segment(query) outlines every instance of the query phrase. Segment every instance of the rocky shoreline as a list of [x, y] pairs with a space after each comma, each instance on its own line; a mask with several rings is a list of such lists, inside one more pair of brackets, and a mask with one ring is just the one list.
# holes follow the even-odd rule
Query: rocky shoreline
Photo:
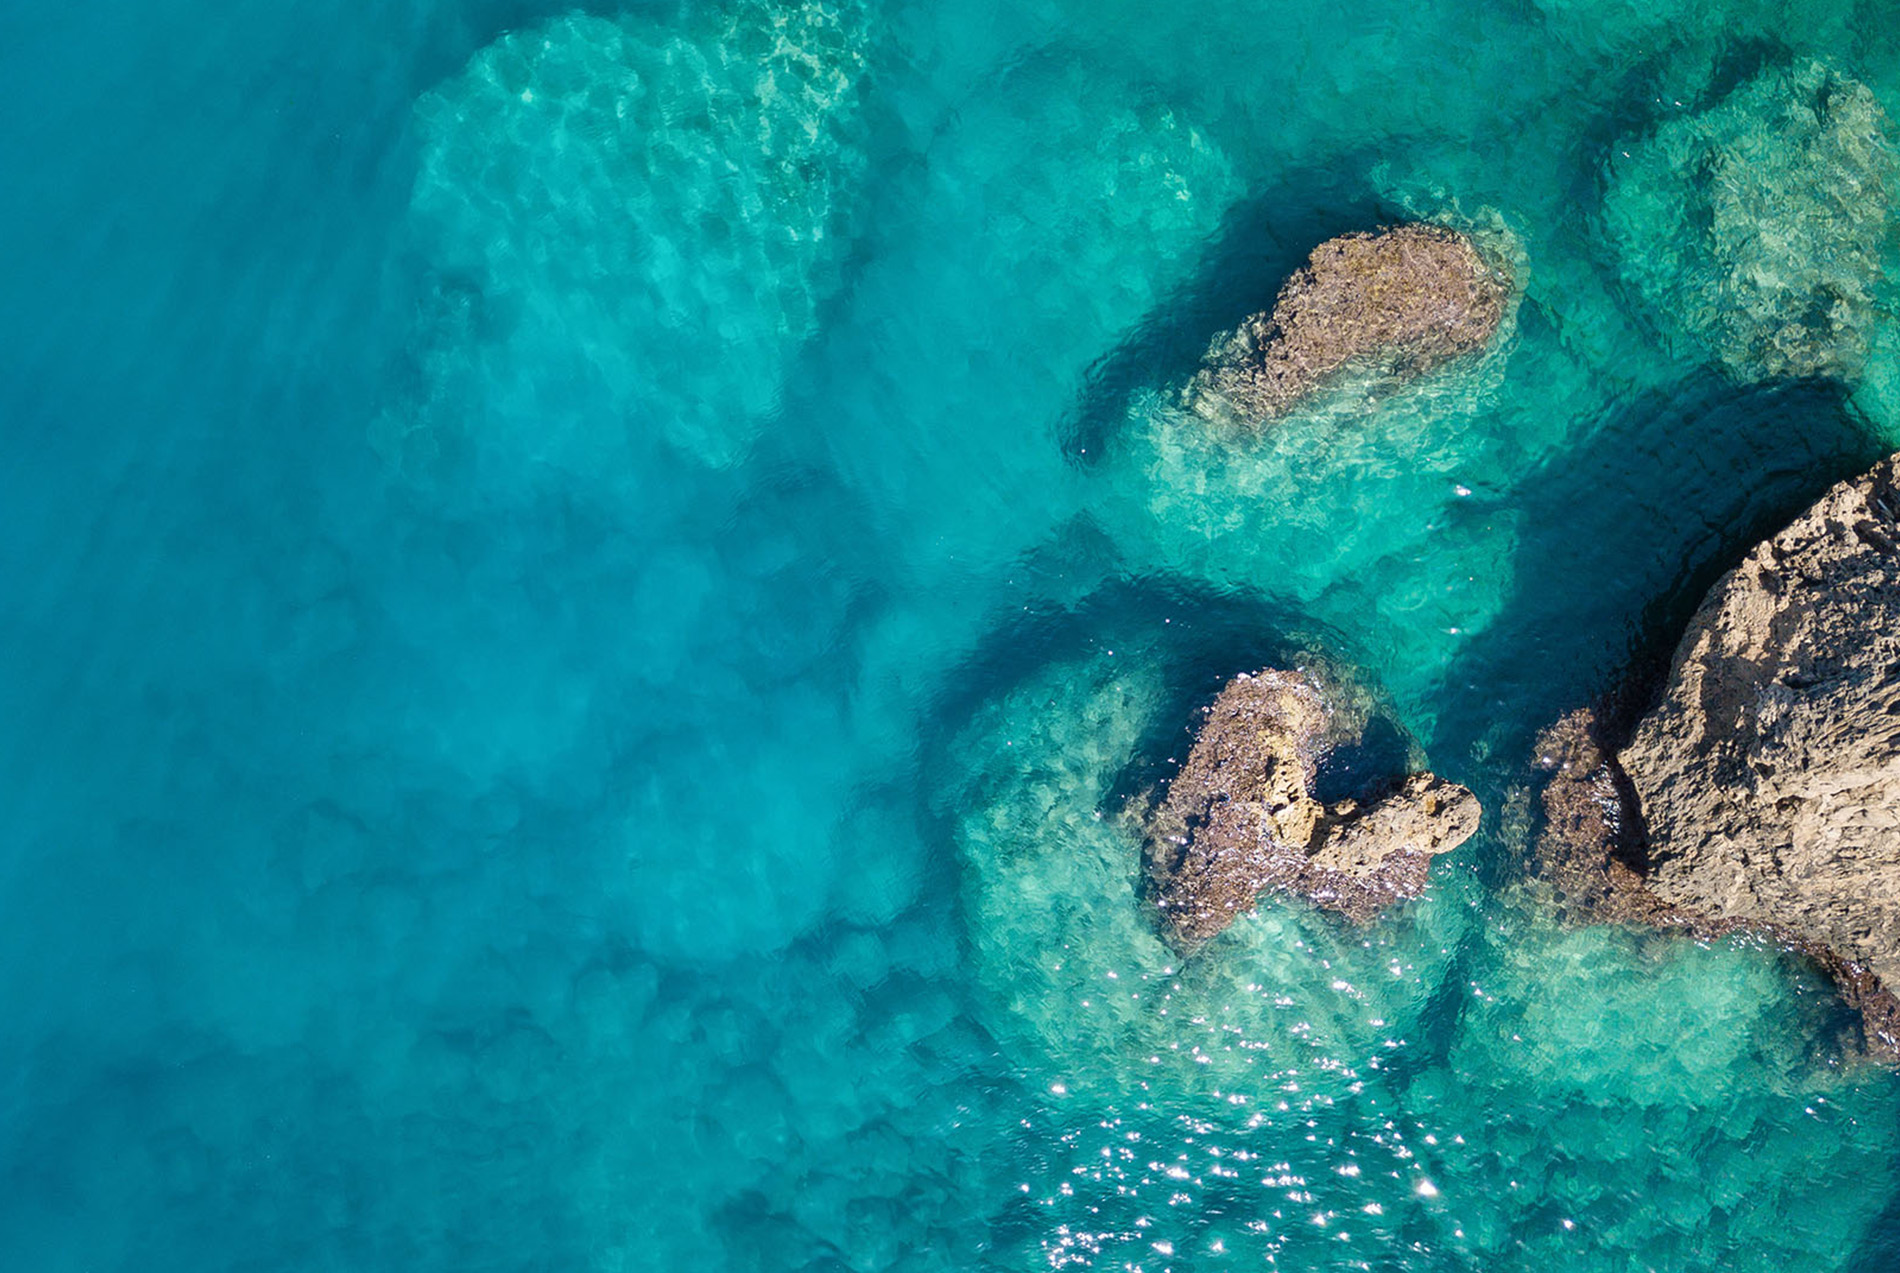
[[1862, 1015], [1868, 1049], [1900, 1060], [1900, 1002], [1890, 990], [1900, 979], [1900, 599], [1900, 455], [1840, 485], [1753, 551], [1711, 588], [1679, 644], [1661, 698], [1613, 745], [1594, 711], [1576, 711], [1543, 732], [1535, 763], [1550, 774], [1539, 795], [1544, 824], [1533, 845], [1532, 866], [1568, 919], [1671, 927], [1703, 939], [1750, 932], [1813, 961]]

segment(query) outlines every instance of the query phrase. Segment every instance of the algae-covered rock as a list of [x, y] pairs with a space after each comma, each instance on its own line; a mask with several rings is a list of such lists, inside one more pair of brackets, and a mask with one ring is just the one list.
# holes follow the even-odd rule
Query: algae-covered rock
[[1363, 365], [1402, 379], [1414, 378], [1459, 355], [1483, 348], [1500, 326], [1512, 285], [1470, 238], [1446, 227], [1414, 223], [1370, 233], [1347, 234], [1318, 245], [1302, 268], [1285, 282], [1272, 310], [1247, 319], [1233, 331], [1216, 338], [1183, 397], [1187, 405], [1203, 416], [1257, 424], [1284, 415], [1350, 365]]
[[1619, 269], [1680, 354], [1711, 359], [1739, 378], [1855, 375], [1881, 315], [1882, 259], [1891, 246], [1894, 161], [1886, 115], [1870, 89], [1819, 62], [1765, 69], [1699, 110], [1668, 119], [1648, 134], [1618, 142], [1612, 149], [1603, 213], [1606, 232], [1620, 254]]
[[720, 466], [736, 459], [780, 395], [789, 358], [816, 329], [818, 309], [836, 289], [864, 155], [858, 93], [870, 34], [858, 4], [741, 2], [670, 23], [634, 14], [609, 19], [578, 12], [501, 38], [477, 53], [462, 72], [420, 98], [416, 111], [421, 159], [410, 210], [422, 255], [449, 293], [479, 299], [480, 325], [426, 318], [417, 359], [429, 382], [418, 411], [383, 421], [378, 444], [390, 456], [445, 440], [406, 435], [521, 429], [528, 457], [573, 468], [613, 461], [614, 439], [561, 434], [621, 431], [664, 437], [679, 453]]
[[1262, 891], [1298, 893], [1322, 907], [1364, 921], [1398, 900], [1416, 897], [1425, 890], [1431, 856], [1454, 849], [1476, 831], [1481, 810], [1470, 791], [1429, 774], [1415, 774], [1367, 799], [1324, 802], [1313, 794], [1323, 753], [1330, 744], [1332, 710], [1315, 682], [1301, 673], [1271, 670], [1235, 678], [1209, 707], [1191, 753], [1145, 821], [1144, 865], [1150, 894], [1172, 941], [1191, 945], [1213, 936], [1253, 907]]
[[1298, 900], [1281, 906], [1270, 898], [1186, 961], [1157, 935], [1140, 893], [1141, 833], [1120, 811], [1116, 790], [1144, 739], [1171, 710], [1167, 680], [1158, 666], [1118, 645], [1116, 655], [1053, 664], [985, 704], [943, 753], [932, 782], [964, 870], [964, 913], [984, 1025], [1011, 1059], [1040, 1082], [1069, 1095], [1140, 1099], [1158, 1084], [1177, 1102], [1211, 1097], [1213, 1108], [1228, 1108], [1224, 1093], [1259, 1091], [1276, 1075], [1305, 1074], [1296, 1104], [1343, 1094], [1414, 1030], [1437, 988], [1467, 913], [1463, 906], [1433, 907], [1431, 898], [1374, 931], [1340, 923]]

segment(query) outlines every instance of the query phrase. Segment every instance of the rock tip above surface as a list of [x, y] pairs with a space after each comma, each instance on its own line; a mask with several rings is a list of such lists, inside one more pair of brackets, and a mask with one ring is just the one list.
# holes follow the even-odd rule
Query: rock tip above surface
[[1294, 410], [1351, 365], [1370, 365], [1396, 379], [1409, 380], [1489, 343], [1502, 322], [1513, 286], [1507, 269], [1490, 258], [1470, 236], [1442, 224], [1411, 222], [1335, 237], [1316, 246], [1303, 266], [1285, 281], [1271, 311], [1256, 314], [1212, 342], [1201, 367], [1183, 393], [1184, 404], [1202, 416], [1261, 424]]
[[1461, 845], [1478, 827], [1481, 811], [1471, 791], [1425, 772], [1384, 785], [1365, 800], [1322, 801], [1312, 793], [1319, 766], [1334, 740], [1335, 711], [1314, 679], [1303, 673], [1270, 669], [1233, 679], [1209, 707], [1188, 757], [1154, 806], [1141, 816], [1144, 882], [1164, 934], [1179, 947], [1204, 942], [1252, 909], [1263, 892], [1292, 892], [1357, 921], [1370, 920], [1395, 902], [1419, 896], [1427, 884], [1430, 858]]

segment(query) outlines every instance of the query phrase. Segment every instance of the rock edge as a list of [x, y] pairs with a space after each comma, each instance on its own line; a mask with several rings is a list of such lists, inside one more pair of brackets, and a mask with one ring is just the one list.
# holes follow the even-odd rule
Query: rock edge
[[1272, 310], [1254, 315], [1212, 342], [1200, 368], [1183, 393], [1184, 406], [1209, 419], [1236, 419], [1257, 425], [1288, 413], [1351, 364], [1374, 362], [1399, 379], [1413, 379], [1460, 355], [1484, 348], [1501, 324], [1512, 285], [1469, 237], [1441, 225], [1407, 223], [1373, 232], [1350, 233], [1321, 243], [1282, 287]]

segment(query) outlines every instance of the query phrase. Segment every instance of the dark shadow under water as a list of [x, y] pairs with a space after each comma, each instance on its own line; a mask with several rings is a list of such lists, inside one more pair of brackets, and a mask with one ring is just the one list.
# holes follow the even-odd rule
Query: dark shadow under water
[[[1513, 587], [1500, 614], [1447, 670], [1430, 753], [1445, 765], [1451, 757], [1483, 756], [1461, 779], [1472, 785], [1487, 813], [1485, 830], [1466, 848], [1487, 892], [1503, 887], [1523, 868], [1498, 826], [1507, 798], [1529, 780], [1535, 733], [1571, 709], [1595, 703], [1626, 724], [1658, 694], [1677, 641], [1710, 585], [1754, 544], [1792, 519], [1835, 482], [1865, 470], [1885, 452], [1836, 384], [1814, 380], [1739, 387], [1706, 370], [1672, 388], [1632, 400], [1602, 425], [1594, 439], [1571, 449], [1518, 489], [1513, 501], [1520, 518]], [[1390, 1068], [1399, 1085], [1446, 1062], [1464, 1010], [1474, 951], [1469, 944], [1454, 957], [1422, 1020], [1422, 1034]]]
[[[1340, 235], [1411, 219], [1399, 205], [1379, 195], [1366, 175], [1382, 154], [1357, 150], [1287, 173], [1273, 186], [1233, 206], [1189, 279], [1146, 316], [1121, 342], [1092, 365], [1073, 413], [1062, 423], [1061, 444], [1070, 461], [1090, 466], [1100, 462], [1126, 423], [1130, 399], [1148, 388], [1182, 382], [1198, 364], [1212, 339], [1252, 315], [1271, 308], [1283, 283], [1306, 262], [1316, 245]], [[1381, 153], [1404, 149], [1406, 141], [1395, 138]]]
[[1345, 634], [1327, 628], [1294, 609], [1256, 593], [1219, 589], [1169, 576], [1132, 577], [1114, 575], [1072, 603], [1040, 605], [999, 624], [954, 674], [931, 716], [937, 730], [927, 749], [945, 748], [979, 708], [1053, 664], [1111, 654], [1135, 667], [1160, 665], [1168, 698], [1145, 727], [1131, 762], [1110, 787], [1104, 806], [1111, 811], [1165, 784], [1188, 754], [1202, 711], [1234, 676], [1267, 668], [1309, 666], [1322, 657], [1321, 679], [1348, 678], [1351, 697], [1371, 701], [1363, 733], [1334, 747], [1321, 761], [1314, 793], [1326, 801], [1367, 797], [1405, 771], [1412, 750]]
[[1489, 754], [1501, 775], [1521, 769], [1535, 733], [1562, 713], [1617, 692], [1639, 709], [1658, 686], [1676, 642], [1709, 586], [1755, 543], [1792, 519], [1834, 483], [1867, 469], [1885, 453], [1871, 430], [1832, 381], [1796, 381], [1738, 387], [1711, 372], [1698, 372], [1669, 391], [1643, 395], [1623, 405], [1590, 440], [1549, 464], [1514, 494], [1519, 536], [1512, 589], [1498, 617], [1465, 648], [1443, 677], [1443, 706], [1431, 744], [1434, 755]]

